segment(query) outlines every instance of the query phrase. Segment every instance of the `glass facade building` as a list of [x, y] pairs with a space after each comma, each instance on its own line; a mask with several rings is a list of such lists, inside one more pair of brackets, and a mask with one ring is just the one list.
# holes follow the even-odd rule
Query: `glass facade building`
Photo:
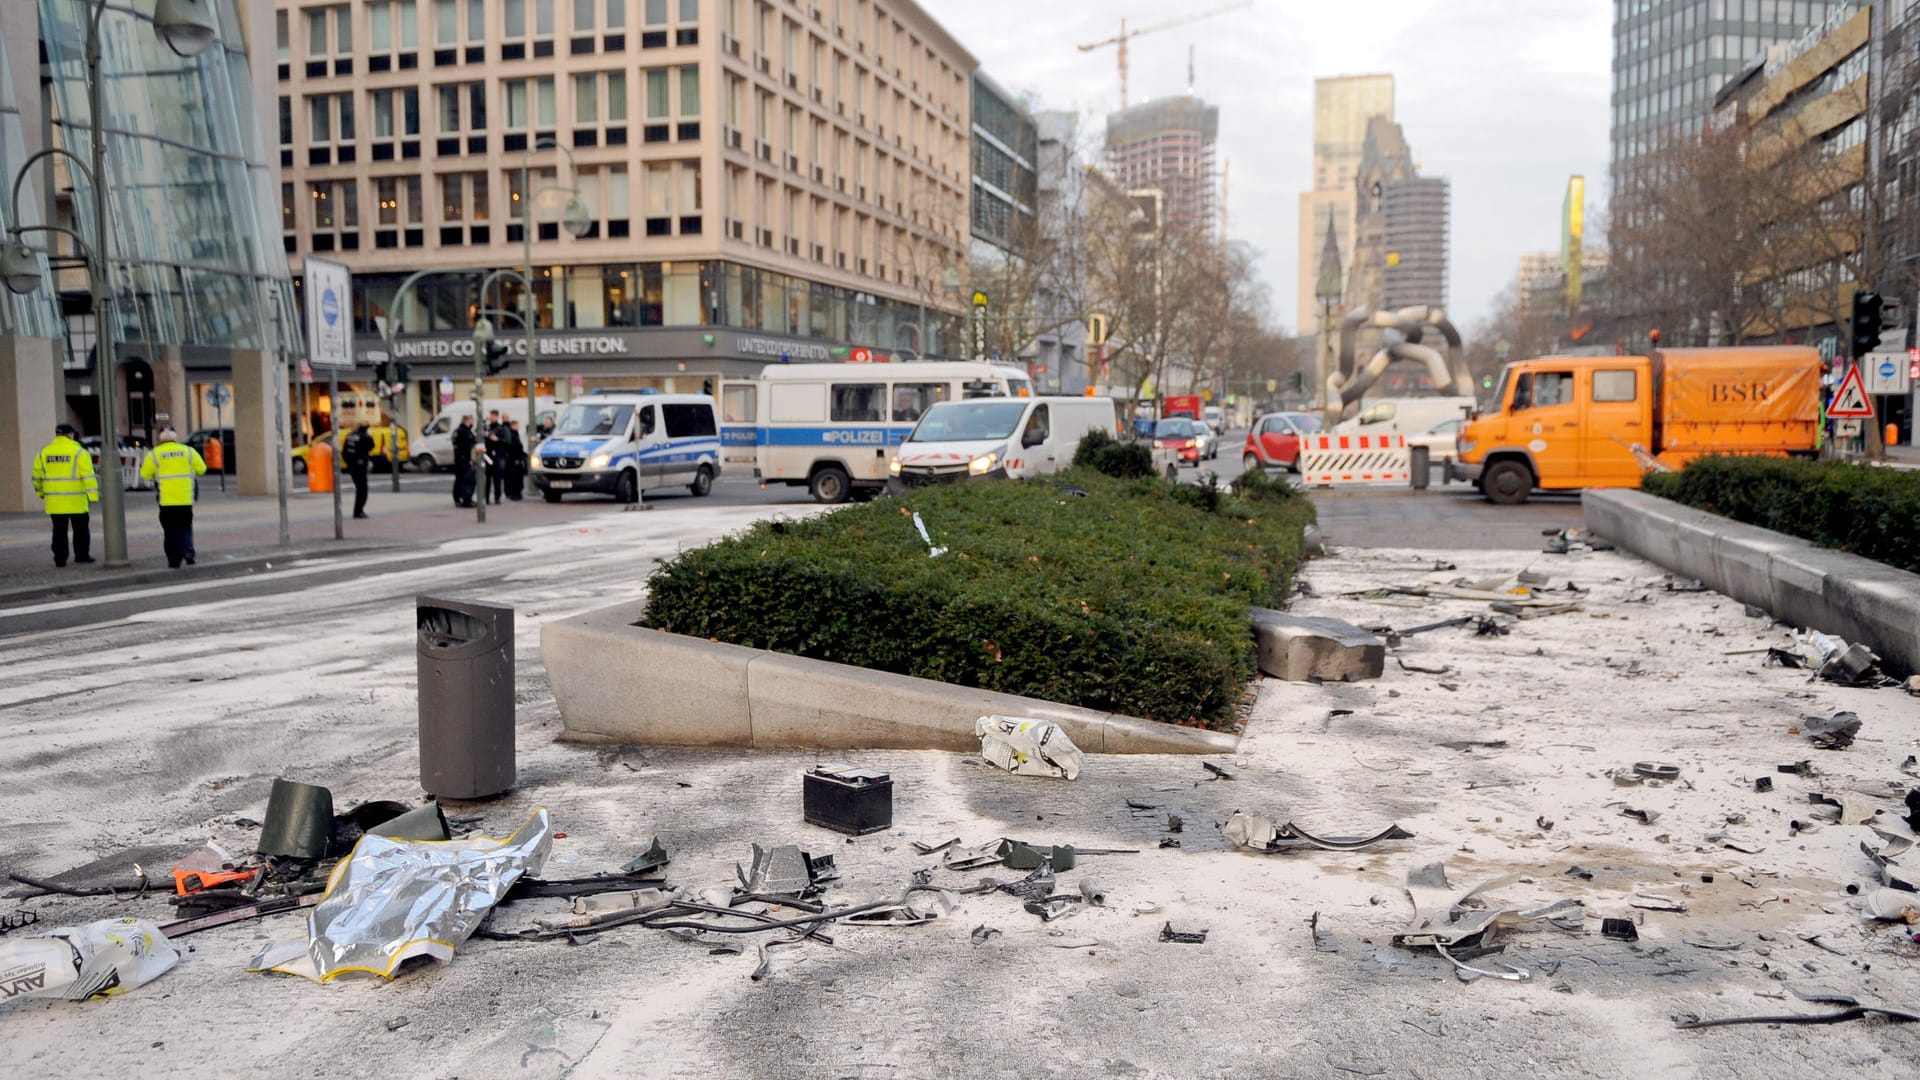
[[972, 77], [971, 104], [972, 108], [971, 143], [972, 156], [971, 231], [975, 238], [1005, 249], [1017, 243], [1017, 222], [1033, 222], [1037, 183], [1038, 132], [1035, 120], [1014, 98], [977, 70]]
[[[153, 0], [137, 0], [131, 5], [109, 4], [100, 19], [111, 268], [118, 342], [127, 347], [181, 346], [258, 350], [272, 346], [272, 305], [279, 305], [282, 343], [297, 348], [298, 323], [287, 282], [286, 264], [270, 214], [273, 166], [263, 153], [246, 48], [246, 29], [234, 0], [212, 0], [220, 42], [194, 58], [179, 57], [162, 42], [151, 25]], [[38, 0], [41, 43], [46, 57], [55, 141], [86, 161], [92, 125], [85, 64], [86, 24], [99, 0]], [[73, 190], [67, 221], [93, 244], [92, 192], [82, 171], [63, 170]]]
[[[10, 204], [11, 182], [29, 155], [24, 137], [22, 118], [15, 96], [15, 86], [6, 50], [0, 47], [0, 181], [9, 185], [0, 191], [0, 229], [12, 230], [14, 207]], [[0, 335], [40, 338], [58, 337], [59, 327], [51, 288], [44, 287], [31, 295], [16, 295], [10, 290], [0, 289]], [[42, 222], [39, 186], [30, 175], [19, 188], [21, 224], [36, 225]], [[29, 233], [22, 238], [37, 248], [44, 246], [47, 234]]]
[[1613, 190], [1620, 193], [1623, 173], [1668, 139], [1699, 135], [1713, 112], [1715, 97], [1728, 80], [1765, 55], [1766, 50], [1859, 9], [1858, 0], [1615, 0], [1611, 139]]

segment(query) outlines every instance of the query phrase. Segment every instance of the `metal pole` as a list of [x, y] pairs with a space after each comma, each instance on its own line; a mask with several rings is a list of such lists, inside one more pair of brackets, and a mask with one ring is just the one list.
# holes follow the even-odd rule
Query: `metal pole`
[[277, 476], [278, 542], [281, 547], [291, 547], [288, 497], [291, 484], [290, 457], [286, 430], [288, 353], [284, 348], [285, 328], [282, 322], [282, 306], [278, 302], [277, 288], [268, 285], [267, 293], [272, 305], [271, 324], [274, 328], [269, 350], [275, 367], [274, 380], [275, 441], [274, 466]]
[[[328, 468], [332, 471], [331, 484], [334, 537], [337, 541], [344, 539], [344, 529], [339, 478], [339, 471], [335, 466], [335, 455], [342, 454], [344, 447], [340, 421], [341, 412], [339, 396], [337, 368], [329, 366], [328, 384], [330, 399], [334, 453], [329, 456]], [[308, 465], [310, 478], [315, 463], [310, 450]], [[395, 448], [390, 443], [389, 450], [390, 461], [395, 455]]]
[[[224, 430], [224, 405], [216, 405], [216, 413], [215, 438], [219, 437], [218, 433]], [[226, 473], [225, 466], [225, 456], [226, 448], [222, 445], [222, 460], [221, 467], [218, 472], [221, 493], [226, 492], [225, 477]]]
[[114, 339], [109, 281], [111, 243], [108, 229], [105, 162], [104, 93], [101, 69], [100, 21], [107, 5], [105, 0], [99, 0], [90, 13], [85, 48], [85, 64], [88, 82], [90, 162], [95, 233], [90, 278], [90, 289], [96, 328], [96, 376], [104, 462], [112, 462], [112, 481], [99, 483], [103, 525], [105, 570], [128, 566], [123, 487], [118, 466], [116, 351]]
[[484, 446], [484, 430], [481, 426], [483, 418], [483, 386], [486, 342], [482, 339], [482, 328], [487, 322], [484, 317], [476, 322], [474, 336], [474, 377], [471, 394], [474, 412], [474, 422], [475, 446], [469, 457], [468, 466], [472, 471], [478, 497], [475, 501], [477, 523], [484, 524], [486, 520], [486, 506], [488, 493], [485, 480], [479, 469], [478, 462], [474, 460]]
[[530, 446], [535, 434], [537, 415], [536, 352], [536, 328], [537, 311], [533, 294], [533, 232], [532, 195], [529, 151], [523, 154], [522, 182], [524, 275], [522, 301], [527, 370], [528, 414], [524, 443]]

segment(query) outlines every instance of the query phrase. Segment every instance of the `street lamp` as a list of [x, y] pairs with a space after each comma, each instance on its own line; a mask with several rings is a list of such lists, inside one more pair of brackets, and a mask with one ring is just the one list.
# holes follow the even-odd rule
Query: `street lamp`
[[[0, 278], [14, 294], [33, 293], [43, 282], [38, 255], [19, 238], [28, 231], [66, 234], [86, 264], [96, 336], [95, 380], [104, 462], [111, 462], [110, 482], [100, 483], [105, 569], [127, 566], [124, 491], [118, 475], [117, 395], [109, 271], [111, 243], [106, 208], [104, 84], [101, 73], [101, 22], [109, 0], [90, 0], [84, 44], [84, 66], [88, 100], [89, 154], [86, 162], [64, 147], [47, 147], [24, 160], [12, 183], [9, 220], [19, 222], [19, 191], [34, 165], [42, 159], [63, 155], [87, 181], [92, 195], [93, 240], [89, 243], [75, 230], [57, 226], [13, 226], [6, 247], [0, 251]], [[177, 55], [191, 58], [211, 47], [219, 36], [207, 0], [157, 0], [152, 20], [156, 34]]]
[[578, 177], [577, 162], [569, 149], [550, 138], [542, 138], [523, 152], [521, 179], [523, 250], [522, 303], [526, 350], [528, 410], [526, 436], [529, 441], [533, 439], [537, 422], [537, 361], [536, 338], [537, 313], [533, 296], [534, 266], [533, 262], [534, 204], [538, 197], [550, 191], [567, 193], [570, 197], [561, 215], [561, 225], [576, 239], [584, 238], [595, 224], [576, 187], [560, 185], [548, 185], [535, 192], [531, 184], [531, 154], [538, 149], [558, 149], [566, 156], [571, 173]]

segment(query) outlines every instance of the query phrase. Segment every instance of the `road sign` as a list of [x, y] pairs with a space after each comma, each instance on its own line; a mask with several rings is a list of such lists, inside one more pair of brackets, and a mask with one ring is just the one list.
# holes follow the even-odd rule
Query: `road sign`
[[312, 366], [322, 368], [351, 369], [355, 366], [352, 346], [351, 309], [351, 274], [345, 265], [309, 256], [304, 261], [304, 291], [306, 300], [309, 355]]
[[222, 384], [217, 384], [208, 388], [205, 395], [208, 406], [217, 410], [223, 408], [231, 401], [232, 395], [230, 388]]
[[850, 350], [849, 358], [849, 362], [856, 363], [868, 363], [872, 362], [872, 354], [869, 349], [862, 347], [855, 347]]
[[1866, 373], [1866, 388], [1870, 395], [1904, 395], [1910, 390], [1909, 372], [1910, 362], [1908, 356], [1898, 350], [1870, 353], [1863, 363]]
[[1852, 418], [1871, 419], [1875, 415], [1866, 391], [1859, 364], [1849, 369], [1828, 410], [1828, 416], [1835, 418]]

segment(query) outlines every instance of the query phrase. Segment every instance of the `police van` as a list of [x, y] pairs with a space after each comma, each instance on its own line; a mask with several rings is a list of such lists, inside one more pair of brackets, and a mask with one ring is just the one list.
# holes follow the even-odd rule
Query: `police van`
[[915, 362], [768, 365], [756, 385], [756, 476], [765, 482], [807, 487], [816, 502], [841, 503], [851, 497], [868, 498], [884, 490], [889, 479], [888, 458], [929, 408], [940, 402], [980, 398], [1031, 398], [1032, 382], [1022, 369], [982, 363], [923, 361]]
[[530, 478], [547, 502], [559, 502], [565, 494], [580, 492], [611, 494], [620, 502], [635, 502], [642, 491], [686, 485], [695, 496], [706, 496], [721, 473], [721, 445], [714, 397], [698, 394], [667, 394], [648, 391], [595, 391], [569, 402], [559, 416], [553, 432], [530, 456]]

